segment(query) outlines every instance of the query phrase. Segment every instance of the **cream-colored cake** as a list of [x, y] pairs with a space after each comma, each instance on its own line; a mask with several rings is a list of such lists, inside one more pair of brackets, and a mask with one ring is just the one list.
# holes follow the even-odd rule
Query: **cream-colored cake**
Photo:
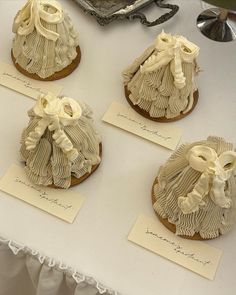
[[228, 232], [236, 221], [236, 179], [234, 173], [236, 170], [236, 153], [233, 149], [233, 145], [218, 137], [209, 137], [207, 140], [196, 142], [192, 144], [186, 144], [181, 146], [160, 169], [153, 186], [153, 206], [155, 211], [166, 226], [170, 228], [173, 224], [177, 235], [193, 237], [198, 235], [201, 239], [208, 239], [215, 238], [222, 234]]
[[36, 104], [28, 113], [30, 120], [28, 126], [24, 130], [22, 136], [20, 153], [26, 165], [25, 170], [28, 176], [33, 183], [40, 185], [48, 186], [52, 185], [62, 188], [66, 188], [79, 183], [86, 178], [97, 168], [101, 161], [101, 139], [95, 130], [91, 116], [92, 112], [88, 106], [81, 102], [78, 102], [69, 97], [58, 98], [51, 94], [40, 96]]
[[77, 66], [80, 60], [80, 52], [78, 35], [73, 26], [70, 18], [66, 12], [63, 9], [60, 3], [54, 0], [29, 0], [26, 4], [17, 14], [14, 20], [13, 27], [13, 31], [15, 34], [12, 47], [12, 58], [18, 70], [32, 78], [46, 80], [52, 80], [61, 78], [71, 73]]
[[199, 47], [192, 43], [182, 36], [167, 34], [162, 32], [157, 38], [154, 44], [147, 48], [144, 53], [131, 64], [128, 68], [123, 71], [123, 75], [126, 94], [126, 98], [134, 109], [143, 115], [154, 120], [167, 121], [181, 118], [192, 110], [196, 104], [198, 96], [198, 92], [195, 82], [195, 76], [198, 71], [196, 61], [199, 51]]

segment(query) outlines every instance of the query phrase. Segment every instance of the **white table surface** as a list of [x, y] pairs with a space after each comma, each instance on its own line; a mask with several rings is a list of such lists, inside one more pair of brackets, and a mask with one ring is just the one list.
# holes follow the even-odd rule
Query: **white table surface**
[[[85, 203], [73, 224], [68, 224], [44, 212], [14, 198], [0, 191], [0, 235], [17, 241], [49, 255], [62, 260], [85, 274], [89, 274], [124, 295], [209, 294], [235, 294], [236, 280], [236, 227], [227, 235], [205, 243], [223, 249], [223, 256], [214, 281], [207, 280], [165, 259], [129, 242], [127, 236], [140, 212], [155, 218], [150, 199], [150, 189], [159, 167], [171, 155], [171, 151], [101, 122], [101, 118], [114, 99], [126, 105], [122, 84], [121, 71], [135, 59], [154, 39], [163, 28], [166, 32], [182, 34], [200, 46], [199, 64], [203, 71], [198, 78], [200, 97], [198, 105], [192, 114], [177, 122], [170, 124], [183, 127], [184, 133], [181, 142], [190, 142], [205, 138], [209, 135], [222, 136], [236, 145], [235, 125], [236, 117], [236, 43], [222, 43], [214, 42], [201, 35], [195, 25], [196, 19], [202, 8], [199, 0], [172, 0], [167, 2], [179, 4], [180, 8], [178, 15], [163, 25], [151, 28], [144, 27], [137, 21], [118, 21], [105, 27], [100, 27], [92, 16], [86, 15], [73, 0], [61, 0], [74, 22], [80, 34], [80, 44], [82, 52], [82, 59], [79, 68], [68, 77], [57, 82], [63, 86], [63, 93], [74, 98], [79, 98], [85, 101], [93, 108], [96, 125], [103, 138], [104, 151], [102, 165], [92, 177], [74, 189], [86, 197]], [[0, 86], [0, 152], [0, 176], [2, 176], [10, 165], [19, 161], [19, 143], [21, 132], [29, 120], [25, 112], [32, 107], [34, 100]], [[10, 52], [13, 35], [11, 29], [14, 16], [24, 2], [23, 0], [0, 0], [0, 61], [11, 63]], [[146, 11], [153, 19], [157, 11], [154, 6]]]

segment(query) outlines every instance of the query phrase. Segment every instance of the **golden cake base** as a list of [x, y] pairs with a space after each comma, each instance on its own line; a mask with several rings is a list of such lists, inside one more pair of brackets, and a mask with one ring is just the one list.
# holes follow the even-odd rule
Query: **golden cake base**
[[[154, 210], [158, 218], [165, 227], [171, 231], [171, 232], [176, 233], [176, 226], [173, 224], [169, 222], [167, 218], [163, 218]], [[178, 236], [186, 239], [195, 240], [209, 240], [207, 239], [203, 239], [200, 235], [199, 233], [195, 233], [193, 236], [189, 236], [179, 235]], [[154, 187], [157, 183], [158, 184], [157, 178], [156, 178], [153, 184], [152, 189], [152, 205], [153, 203], [153, 206], [156, 201], [156, 199], [154, 193]]]
[[71, 74], [78, 66], [80, 62], [81, 58], [81, 53], [79, 45], [76, 49], [77, 53], [77, 54], [76, 58], [72, 61], [72, 63], [65, 68], [61, 70], [46, 78], [42, 78], [36, 74], [33, 74], [28, 72], [24, 69], [17, 63], [12, 50], [11, 53], [12, 60], [17, 70], [26, 76], [33, 79], [43, 81], [52, 81], [56, 80], [61, 79]]
[[[91, 172], [89, 173], [84, 174], [82, 177], [78, 178], [74, 177], [76, 176], [71, 176], [71, 183], [70, 187], [77, 185], [81, 183], [85, 180], [95, 172], [99, 166], [101, 162], [99, 164], [92, 166]], [[62, 188], [57, 186], [53, 184], [51, 185], [50, 185], [47, 187], [59, 189], [64, 189]], [[100, 150], [99, 155], [101, 159], [102, 156], [102, 145], [101, 142], [99, 146]]]
[[195, 91], [193, 95], [194, 96], [194, 100], [192, 108], [186, 113], [182, 113], [178, 116], [173, 118], [159, 117], [151, 117], [149, 113], [141, 108], [137, 105], [134, 105], [130, 99], [129, 96], [131, 93], [128, 89], [126, 85], [124, 88], [126, 98], [131, 107], [138, 113], [148, 119], [158, 122], [171, 122], [179, 120], [190, 114], [193, 110], [197, 104], [198, 100], [199, 94], [198, 90]]

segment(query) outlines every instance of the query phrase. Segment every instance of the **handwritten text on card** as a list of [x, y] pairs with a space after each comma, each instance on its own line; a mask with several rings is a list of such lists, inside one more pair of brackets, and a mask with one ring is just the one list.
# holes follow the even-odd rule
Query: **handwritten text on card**
[[145, 248], [170, 260], [182, 266], [207, 278], [213, 280], [223, 251], [210, 246], [206, 243], [198, 241], [186, 239], [177, 236], [164, 227], [159, 220], [148, 217], [144, 215], [140, 215], [136, 222], [127, 239]]
[[30, 97], [36, 100], [41, 93], [46, 93], [50, 92], [56, 95], [57, 96], [61, 93], [62, 89], [62, 87], [53, 82], [38, 81], [36, 80], [31, 79], [18, 72], [14, 66], [1, 62], [0, 63], [0, 85], [4, 86], [23, 94]]
[[113, 102], [103, 117], [103, 121], [130, 132], [157, 144], [161, 145], [167, 148], [174, 150], [178, 144], [180, 140], [182, 133], [180, 128], [164, 124], [151, 121], [143, 117], [138, 114], [132, 109], [116, 102]]
[[83, 203], [84, 198], [74, 191], [59, 189], [54, 189], [35, 185], [30, 182], [26, 175], [23, 167], [13, 164], [8, 170], [6, 174], [4, 175], [0, 181], [0, 190], [1, 190], [36, 207], [41, 209], [49, 213], [70, 223], [72, 223], [81, 207]]

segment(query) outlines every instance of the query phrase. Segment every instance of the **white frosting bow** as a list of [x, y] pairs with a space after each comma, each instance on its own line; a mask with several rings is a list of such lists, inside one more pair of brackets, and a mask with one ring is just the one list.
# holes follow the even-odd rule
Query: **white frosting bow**
[[70, 161], [74, 161], [78, 155], [78, 151], [73, 146], [71, 142], [63, 130], [63, 126], [67, 126], [76, 124], [77, 120], [82, 116], [82, 110], [80, 106], [77, 102], [70, 98], [65, 97], [61, 99], [50, 94], [44, 95], [43, 93], [39, 98], [36, 105], [33, 110], [36, 115], [41, 118], [37, 126], [34, 131], [30, 132], [25, 142], [27, 150], [33, 150], [37, 145], [44, 133], [47, 128], [51, 131], [54, 132], [52, 136], [56, 143], [66, 155]]
[[189, 164], [193, 169], [197, 171], [202, 172], [201, 176], [190, 193], [187, 194], [187, 197], [178, 197], [178, 205], [184, 214], [192, 213], [198, 211], [200, 206], [204, 206], [206, 204], [203, 200], [204, 197], [209, 194], [214, 203], [223, 208], [229, 208], [231, 205], [231, 200], [227, 197], [228, 193], [226, 185], [226, 181], [232, 176], [236, 168], [236, 152], [230, 151], [223, 152], [218, 158], [218, 156], [214, 149], [206, 146], [195, 146], [188, 151], [187, 157]]
[[175, 86], [179, 89], [183, 88], [186, 84], [186, 79], [183, 72], [182, 67], [182, 62], [192, 63], [198, 55], [200, 48], [182, 36], [172, 36], [171, 34], [167, 34], [162, 31], [162, 32], [157, 38], [156, 44], [156, 48], [158, 51], [157, 55], [151, 55], [140, 68], [141, 72], [144, 73], [155, 71], [171, 62], [171, 71], [174, 78], [174, 82]]
[[[22, 35], [27, 35], [33, 32], [35, 28], [39, 34], [43, 35], [46, 39], [54, 41], [58, 40], [59, 34], [49, 30], [44, 27], [42, 23], [42, 20], [46, 22], [51, 24], [55, 24], [59, 23], [63, 21], [63, 11], [61, 5], [57, 1], [53, 0], [29, 0], [26, 4], [22, 9], [17, 15], [14, 21], [13, 28], [13, 32]], [[47, 12], [44, 7], [51, 7], [54, 13]]]

